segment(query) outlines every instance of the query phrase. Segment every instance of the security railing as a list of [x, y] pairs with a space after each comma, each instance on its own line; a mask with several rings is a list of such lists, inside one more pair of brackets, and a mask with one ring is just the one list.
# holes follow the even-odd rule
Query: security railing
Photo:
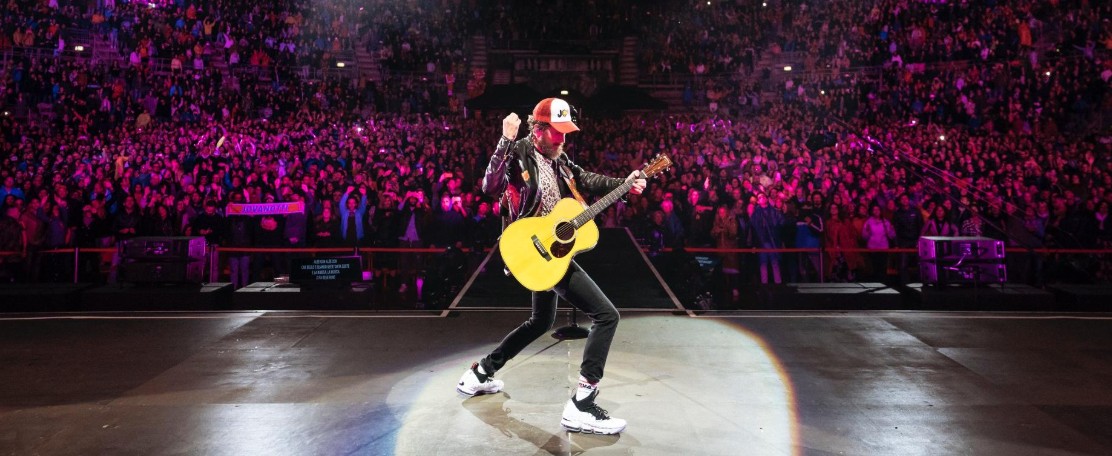
[[[277, 272], [289, 271], [289, 259], [343, 254], [363, 257], [364, 271], [382, 270], [382, 261], [390, 263], [387, 269], [423, 269], [428, 267], [430, 259], [445, 253], [449, 249], [437, 247], [315, 247], [295, 248], [273, 247], [227, 247], [210, 245], [206, 257], [207, 266], [205, 279], [212, 282], [228, 280], [227, 257], [233, 254], [251, 255], [257, 258], [267, 257], [268, 261], [285, 262], [274, 266]], [[680, 253], [711, 258], [720, 261], [731, 255], [739, 255], [751, 268], [761, 254], [780, 254], [782, 272], [785, 279], [791, 275], [787, 268], [802, 261], [810, 261], [811, 256], [818, 255], [817, 271], [812, 271], [807, 282], [827, 282], [831, 258], [839, 254], [882, 255], [887, 257], [884, 264], [889, 268], [896, 265], [888, 263], [902, 255], [913, 265], [919, 265], [918, 250], [914, 248], [869, 249], [865, 248], [727, 248], [687, 247], [679, 251], [671, 248], [653, 249], [641, 247], [650, 256]], [[1027, 279], [1039, 285], [1058, 281], [1112, 283], [1112, 249], [1050, 248], [1027, 248], [1007, 247], [1005, 257], [1020, 257], [1037, 262], [1040, 266], [1032, 270], [1039, 275]], [[116, 262], [117, 249], [113, 247], [66, 247], [25, 252], [0, 251], [0, 265], [10, 265], [16, 261], [26, 268], [29, 262], [41, 267], [61, 267], [65, 269], [65, 282], [104, 282]], [[491, 248], [466, 247], [455, 249], [467, 255], [486, 254]], [[876, 276], [891, 276], [891, 269], [881, 272], [873, 271]], [[59, 277], [58, 270], [53, 270], [53, 277]], [[88, 267], [95, 262], [96, 268]]]

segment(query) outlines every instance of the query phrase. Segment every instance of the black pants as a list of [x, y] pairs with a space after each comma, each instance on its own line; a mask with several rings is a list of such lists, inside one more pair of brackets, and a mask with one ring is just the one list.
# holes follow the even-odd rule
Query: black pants
[[597, 285], [579, 265], [573, 261], [566, 275], [551, 291], [532, 292], [532, 315], [528, 320], [508, 334], [494, 351], [481, 361], [483, 368], [488, 372], [496, 372], [528, 345], [547, 332], [552, 326], [555, 319], [558, 297], [563, 297], [573, 306], [588, 315], [593, 323], [587, 339], [580, 369], [581, 375], [593, 383], [599, 381], [602, 377], [609, 350], [619, 319], [619, 312]]

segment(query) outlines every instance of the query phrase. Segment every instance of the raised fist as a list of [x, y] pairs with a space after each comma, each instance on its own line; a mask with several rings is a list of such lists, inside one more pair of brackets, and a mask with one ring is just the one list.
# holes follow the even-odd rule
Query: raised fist
[[511, 113], [503, 119], [503, 136], [511, 140], [515, 140], [522, 120], [516, 114], [511, 112]]

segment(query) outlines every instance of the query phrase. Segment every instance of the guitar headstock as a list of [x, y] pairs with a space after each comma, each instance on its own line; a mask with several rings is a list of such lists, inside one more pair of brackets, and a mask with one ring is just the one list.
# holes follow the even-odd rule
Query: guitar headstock
[[666, 154], [658, 154], [646, 165], [642, 171], [647, 177], [651, 177], [670, 168], [672, 166], [672, 162]]

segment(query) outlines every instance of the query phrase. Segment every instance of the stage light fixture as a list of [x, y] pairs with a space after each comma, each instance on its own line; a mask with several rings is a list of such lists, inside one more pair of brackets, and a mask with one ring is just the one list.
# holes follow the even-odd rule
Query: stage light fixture
[[84, 46], [80, 45], [78, 45], [74, 47], [74, 50], [77, 52], [83, 52], [84, 50]]
[[787, 65], [783, 67], [783, 69], [785, 72], [789, 72], [792, 71], [792, 67], [789, 65]]
[[568, 90], [562, 90], [561, 89], [560, 94], [564, 96], [568, 95]]
[[343, 68], [345, 67], [345, 63], [343, 62], [337, 62], [336, 65], [339, 68]]

